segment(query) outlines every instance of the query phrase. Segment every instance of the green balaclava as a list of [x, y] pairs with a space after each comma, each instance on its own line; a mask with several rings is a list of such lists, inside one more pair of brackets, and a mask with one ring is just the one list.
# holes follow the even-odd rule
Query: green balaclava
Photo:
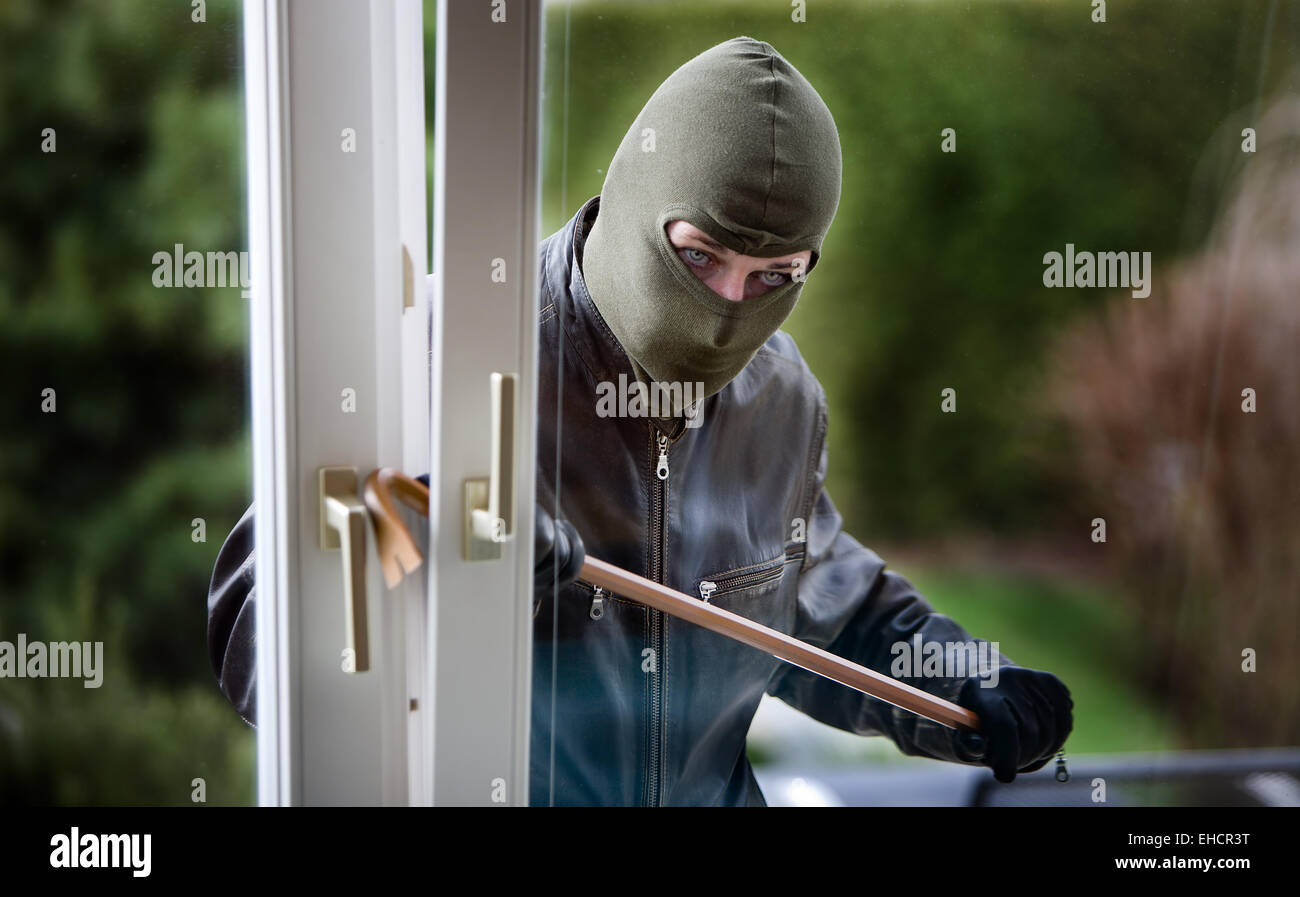
[[838, 206], [841, 183], [841, 148], [831, 113], [810, 83], [768, 43], [740, 36], [703, 52], [676, 70], [652, 95], [621, 142], [604, 179], [596, 220], [584, 245], [581, 268], [593, 302], [628, 355], [639, 382], [703, 384], [703, 397], [714, 395], [736, 376], [793, 310], [804, 283], [796, 279], [756, 297], [734, 302], [715, 293], [690, 270], [669, 241], [664, 227], [673, 220], [684, 220], [739, 254], [770, 258], [811, 250], [810, 272]]

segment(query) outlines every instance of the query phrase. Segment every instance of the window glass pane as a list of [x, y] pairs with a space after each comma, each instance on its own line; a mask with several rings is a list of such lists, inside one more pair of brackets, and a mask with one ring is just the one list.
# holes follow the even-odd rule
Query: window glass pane
[[[1300, 507], [1293, 469], [1300, 460], [1296, 231], [1300, 20], [1293, 5], [1268, 2], [1002, 3], [548, 3], [546, 8], [543, 217], [551, 279], [542, 300], [539, 502], [574, 524], [591, 554], [889, 673], [892, 645], [867, 604], [895, 608], [907, 589], [1018, 664], [1057, 675], [1074, 697], [1073, 753], [1103, 754], [1295, 744], [1299, 739], [1294, 625]], [[942, 774], [961, 768], [903, 756], [890, 740], [849, 734], [878, 717], [851, 689], [816, 685], [744, 648], [579, 582], [549, 592], [536, 619], [534, 803], [752, 801], [746, 751], [769, 801], [898, 799], [896, 770]], [[650, 383], [710, 383], [697, 424], [664, 434], [626, 395], [641, 372]], [[789, 284], [761, 269], [802, 249], [819, 254], [790, 315], [727, 314]], [[1204, 780], [1159, 793], [1134, 783], [1133, 802], [1199, 802], [1212, 792]], [[833, 224], [818, 243], [828, 170], [840, 157], [843, 171]], [[820, 499], [818, 390], [826, 391], [828, 466]], [[805, 78], [833, 117], [837, 154], [801, 83]], [[725, 67], [674, 71], [712, 48]], [[746, 363], [745, 348], [779, 326], [784, 330]], [[938, 693], [947, 675], [907, 680]]]
[[11, 804], [248, 804], [254, 797], [255, 738], [217, 688], [206, 642], [204, 603], [217, 551], [251, 499], [247, 363], [248, 323], [241, 6], [236, 0], [211, 0], [201, 6], [149, 2], [77, 3], [55, 15], [43, 3], [21, 1], [0, 5], [0, 96], [6, 115], [0, 145], [0, 322], [5, 439], [0, 440], [0, 653], [0, 689], [0, 802]]

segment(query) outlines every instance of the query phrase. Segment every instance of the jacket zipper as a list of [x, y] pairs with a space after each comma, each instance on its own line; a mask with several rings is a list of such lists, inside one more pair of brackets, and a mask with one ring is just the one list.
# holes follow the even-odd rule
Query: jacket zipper
[[707, 602], [713, 597], [748, 588], [778, 579], [782, 576], [785, 558], [781, 557], [760, 569], [715, 580], [702, 580], [699, 585], [699, 591], [702, 599]]
[[589, 617], [593, 620], [599, 620], [604, 616], [607, 608], [606, 601], [616, 598], [615, 594], [611, 591], [582, 579], [574, 580], [575, 586], [591, 595], [591, 603], [589, 607]]
[[[663, 619], [660, 611], [649, 609], [650, 645], [653, 668], [650, 673], [650, 742], [648, 754], [649, 768], [647, 776], [646, 803], [651, 806], [659, 806], [661, 802], [662, 756], [662, 662]], [[667, 436], [661, 433], [657, 435], [658, 456], [651, 485], [652, 502], [651, 511], [650, 579], [662, 583], [665, 575], [664, 544], [664, 528], [666, 512], [666, 494], [669, 472]], [[656, 434], [651, 424], [651, 434]]]

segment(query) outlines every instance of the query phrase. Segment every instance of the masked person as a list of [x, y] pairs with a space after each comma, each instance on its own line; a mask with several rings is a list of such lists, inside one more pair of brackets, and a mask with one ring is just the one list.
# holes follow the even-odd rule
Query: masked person
[[[768, 44], [741, 36], [714, 47], [684, 64], [655, 91], [622, 139], [599, 193], [541, 245], [536, 568], [530, 791], [531, 804], [760, 805], [765, 802], [745, 753], [746, 734], [763, 694], [772, 695], [823, 722], [854, 733], [887, 735], [904, 753], [990, 766], [1001, 781], [1043, 767], [1072, 730], [1072, 702], [1064, 685], [1049, 673], [1020, 668], [932, 608], [911, 585], [846, 533], [826, 490], [826, 396], [787, 334], [780, 331], [817, 262], [841, 194], [841, 152], [833, 117], [810, 83]], [[576, 578], [584, 552], [796, 637], [978, 712], [983, 734], [962, 734]], [[222, 549], [209, 602], [212, 661], [226, 693], [251, 719], [251, 512]], [[896, 663], [901, 650], [935, 643], [971, 646], [985, 662], [977, 671]], [[632, 393], [632, 401], [609, 401], [613, 391]]]

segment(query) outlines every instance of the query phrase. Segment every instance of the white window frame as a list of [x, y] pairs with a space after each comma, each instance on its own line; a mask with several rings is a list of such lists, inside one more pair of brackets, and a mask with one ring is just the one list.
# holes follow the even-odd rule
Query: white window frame
[[[436, 383], [432, 432], [434, 484], [436, 563], [430, 578], [429, 661], [426, 691], [430, 698], [427, 738], [431, 746], [428, 803], [527, 806], [532, 665], [532, 571], [535, 458], [537, 319], [537, 235], [541, 224], [538, 166], [542, 4], [519, 1], [501, 5], [507, 20], [497, 21], [490, 3], [438, 3], [434, 195], [434, 294]], [[494, 372], [516, 374], [519, 389], [514, 417], [514, 538], [502, 545], [500, 560], [467, 561], [463, 556], [464, 479], [487, 476], [490, 465], [489, 381]], [[504, 262], [505, 282], [493, 281], [493, 261]]]
[[[535, 457], [536, 249], [540, 202], [537, 171], [541, 4], [510, 2], [505, 22], [494, 21], [492, 3], [439, 3], [433, 258], [436, 274], [427, 278], [426, 171], [422, 11], [419, 0], [244, 0], [251, 291], [251, 344], [258, 648], [258, 799], [260, 804], [527, 804], [531, 665], [532, 525]], [[426, 563], [394, 591], [385, 590], [370, 536], [367, 589], [371, 670], [345, 673], [340, 659], [345, 630], [340, 552], [319, 547], [318, 468], [354, 466], [360, 479], [381, 465], [432, 475]], [[502, 544], [499, 560], [467, 561], [462, 555], [463, 480], [488, 474], [491, 424], [488, 383], [492, 371], [517, 375], [514, 436], [513, 539]], [[491, 259], [505, 260], [506, 283], [491, 280]], [[342, 128], [355, 130], [356, 153], [344, 153]], [[343, 388], [355, 389], [355, 412], [342, 411]]]

